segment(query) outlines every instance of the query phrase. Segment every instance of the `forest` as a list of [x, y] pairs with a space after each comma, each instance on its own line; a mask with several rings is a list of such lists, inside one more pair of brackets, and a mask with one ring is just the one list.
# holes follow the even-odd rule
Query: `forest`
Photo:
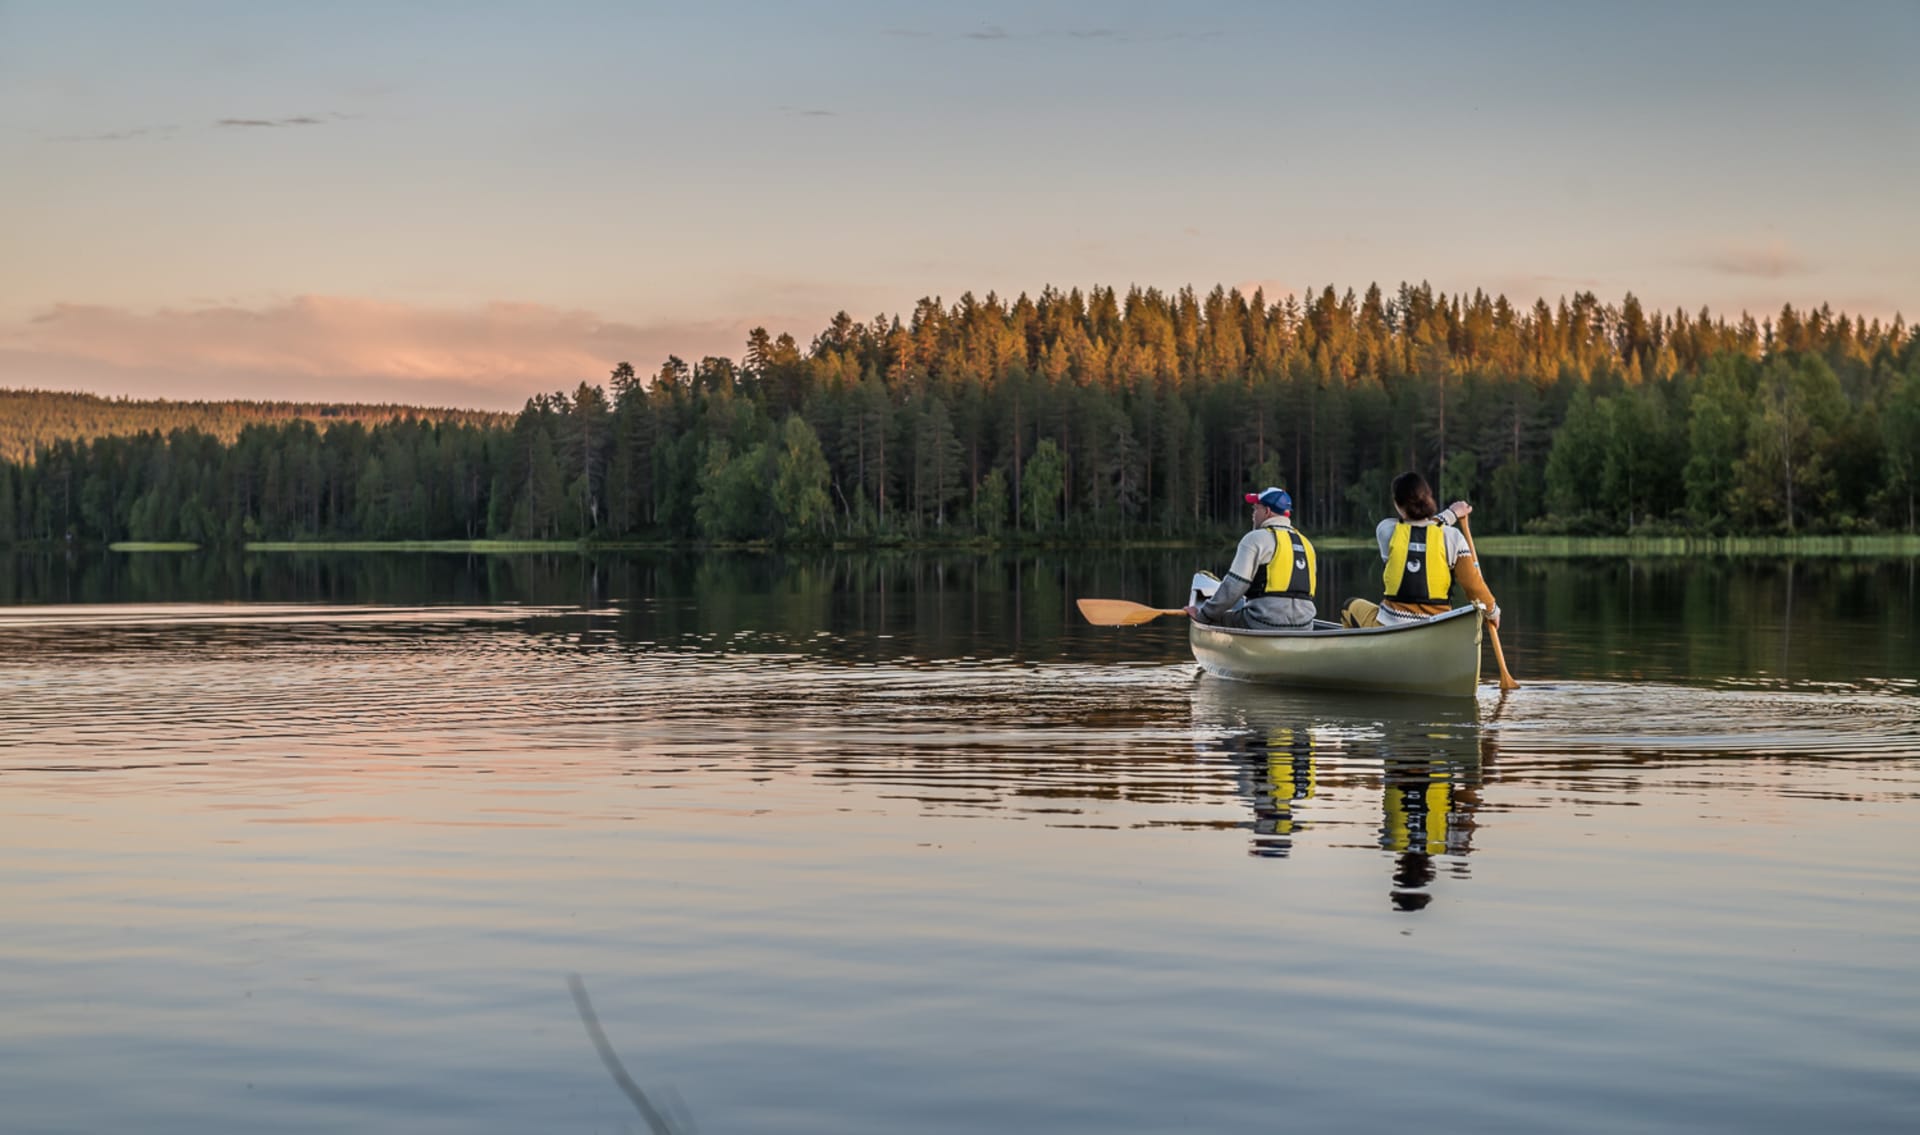
[[1297, 522], [1308, 532], [1361, 534], [1388, 511], [1387, 483], [1403, 469], [1423, 470], [1445, 499], [1469, 498], [1482, 532], [1676, 535], [1915, 532], [1920, 468], [1920, 335], [1904, 325], [1788, 306], [1763, 319], [1646, 310], [1631, 293], [1615, 305], [1584, 291], [1550, 306], [1402, 284], [1394, 293], [1322, 290], [1269, 303], [1261, 293], [1095, 289], [920, 301], [908, 316], [835, 317], [803, 348], [791, 335], [752, 331], [739, 358], [667, 359], [649, 375], [621, 362], [607, 378], [533, 396], [518, 414], [295, 415], [222, 427], [158, 424], [41, 441], [0, 461], [0, 542], [512, 539], [825, 543], [1210, 539], [1246, 522], [1242, 492], [1276, 483], [1294, 494]]
[[74, 392], [0, 389], [0, 460], [22, 462], [32, 458], [38, 450], [56, 441], [192, 429], [231, 442], [245, 425], [309, 420], [321, 423], [356, 421], [370, 425], [411, 417], [494, 426], [510, 421], [511, 415], [485, 411], [421, 408], [395, 404], [322, 403], [304, 402], [134, 400]]

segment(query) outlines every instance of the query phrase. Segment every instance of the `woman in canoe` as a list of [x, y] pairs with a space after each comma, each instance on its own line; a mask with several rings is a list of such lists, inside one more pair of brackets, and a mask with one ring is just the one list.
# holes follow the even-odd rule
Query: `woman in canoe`
[[1391, 485], [1397, 517], [1382, 520], [1375, 531], [1384, 562], [1384, 599], [1379, 605], [1363, 599], [1352, 599], [1342, 611], [1342, 624], [1351, 627], [1398, 626], [1449, 611], [1448, 595], [1456, 582], [1468, 598], [1486, 609], [1488, 621], [1497, 629], [1500, 617], [1498, 605], [1487, 587], [1467, 538], [1456, 525], [1473, 510], [1466, 501], [1457, 501], [1445, 510], [1438, 509], [1432, 488], [1418, 472], [1404, 472]]

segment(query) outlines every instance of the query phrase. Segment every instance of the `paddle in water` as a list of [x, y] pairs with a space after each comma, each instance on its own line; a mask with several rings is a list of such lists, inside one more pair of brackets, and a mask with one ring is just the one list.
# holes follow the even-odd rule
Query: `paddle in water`
[[1144, 624], [1165, 615], [1186, 616], [1185, 608], [1162, 609], [1149, 607], [1142, 604], [1116, 599], [1083, 599], [1076, 600], [1078, 608], [1090, 624], [1101, 626], [1116, 626]]

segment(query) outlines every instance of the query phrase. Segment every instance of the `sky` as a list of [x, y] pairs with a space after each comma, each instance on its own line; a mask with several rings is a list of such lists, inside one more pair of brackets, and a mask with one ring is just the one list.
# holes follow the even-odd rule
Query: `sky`
[[1785, 303], [1914, 320], [1920, 302], [1920, 2], [1798, 3], [1127, 3], [1120, 0], [1001, 3], [542, 3], [0, 0], [0, 387], [80, 390], [135, 397], [366, 400], [515, 410], [531, 395], [603, 380], [620, 360], [649, 373], [669, 354], [738, 356], [755, 325], [808, 342], [834, 313], [905, 315], [920, 298], [1096, 286], [1298, 291], [1427, 280], [1443, 292], [1484, 290], [1523, 304], [1590, 291], [1613, 303], [1630, 291], [1654, 309], [1769, 314]]

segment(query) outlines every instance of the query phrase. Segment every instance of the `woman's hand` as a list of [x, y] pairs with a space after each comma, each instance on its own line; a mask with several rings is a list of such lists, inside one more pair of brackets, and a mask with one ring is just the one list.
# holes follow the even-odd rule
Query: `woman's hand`
[[1473, 510], [1471, 505], [1467, 502], [1463, 500], [1459, 500], [1448, 506], [1450, 511], [1454, 513], [1457, 523], [1457, 520], [1466, 518]]

